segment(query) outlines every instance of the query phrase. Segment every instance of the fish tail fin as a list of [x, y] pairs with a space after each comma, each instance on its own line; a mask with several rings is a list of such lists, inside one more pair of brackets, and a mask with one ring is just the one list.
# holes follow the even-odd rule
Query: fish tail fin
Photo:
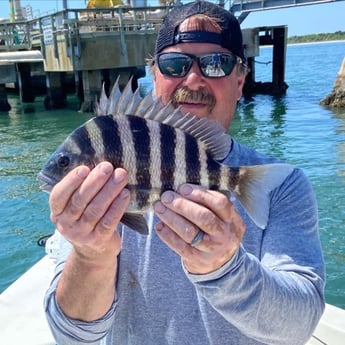
[[268, 222], [270, 207], [270, 192], [281, 184], [287, 177], [293, 171], [294, 167], [288, 164], [280, 163], [275, 163], [273, 164], [268, 164], [262, 165], [241, 167], [239, 173], [239, 185], [232, 192], [245, 209], [247, 213], [257, 226], [262, 229], [266, 228]]

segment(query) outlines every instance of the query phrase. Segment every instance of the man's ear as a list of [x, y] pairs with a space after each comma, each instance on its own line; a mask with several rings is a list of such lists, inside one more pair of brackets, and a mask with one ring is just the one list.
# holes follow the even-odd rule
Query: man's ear
[[245, 82], [246, 77], [245, 74], [242, 74], [237, 77], [237, 100], [240, 100], [242, 96], [242, 92]]

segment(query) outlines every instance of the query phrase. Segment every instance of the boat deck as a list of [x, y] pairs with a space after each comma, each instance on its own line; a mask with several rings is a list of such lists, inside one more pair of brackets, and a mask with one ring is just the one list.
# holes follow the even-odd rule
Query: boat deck
[[[44, 314], [43, 301], [45, 292], [48, 287], [54, 271], [54, 262], [47, 256], [45, 256], [0, 295], [0, 321], [1, 327], [0, 340], [0, 344], [5, 345], [56, 345], [51, 333]], [[308, 341], [306, 345], [343, 345], [345, 337], [345, 310], [327, 304], [324, 314], [316, 329], [312, 338]]]

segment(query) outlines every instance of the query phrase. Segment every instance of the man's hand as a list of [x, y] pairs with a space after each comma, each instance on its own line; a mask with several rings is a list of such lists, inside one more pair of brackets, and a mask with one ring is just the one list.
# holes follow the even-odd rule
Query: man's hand
[[129, 191], [124, 188], [128, 182], [126, 170], [120, 169], [114, 170], [111, 164], [107, 162], [102, 162], [91, 171], [87, 167], [81, 166], [73, 170], [53, 188], [50, 196], [51, 218], [62, 235], [73, 244], [73, 249], [67, 260], [57, 287], [56, 294], [57, 301], [64, 313], [71, 318], [87, 321], [95, 320], [106, 314], [114, 301], [116, 290], [117, 257], [121, 249], [121, 240], [116, 228], [129, 204]]
[[61, 181], [53, 188], [50, 197], [51, 219], [57, 228], [64, 237], [73, 244], [75, 250], [86, 258], [92, 259], [93, 254], [97, 256], [108, 250], [112, 251], [114, 255], [118, 255], [120, 248], [120, 239], [115, 230], [129, 203], [129, 191], [123, 188], [127, 185], [127, 173], [122, 169], [118, 169], [114, 170], [111, 164], [107, 162], [102, 162], [91, 171], [85, 166], [78, 167], [72, 171]]
[[[209, 190], [195, 185], [185, 184], [180, 187], [178, 193], [168, 191], [162, 194], [161, 201], [157, 202], [154, 209], [161, 222], [157, 224], [156, 228], [158, 235], [168, 246], [182, 257], [185, 267], [190, 273], [197, 274], [205, 274], [216, 270], [222, 266], [231, 259], [238, 249], [243, 237], [245, 230], [245, 226], [240, 216], [235, 209], [228, 197], [219, 192]], [[190, 245], [200, 230], [204, 231], [204, 235], [201, 241], [194, 247]]]

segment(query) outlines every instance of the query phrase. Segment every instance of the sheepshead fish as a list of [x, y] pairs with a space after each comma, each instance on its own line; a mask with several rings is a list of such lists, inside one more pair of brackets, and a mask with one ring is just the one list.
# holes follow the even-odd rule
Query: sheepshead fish
[[148, 228], [143, 215], [145, 211], [152, 209], [153, 204], [165, 190], [177, 190], [180, 185], [186, 182], [199, 185], [226, 193], [231, 192], [238, 199], [254, 222], [261, 228], [266, 228], [269, 212], [269, 192], [279, 186], [292, 171], [294, 167], [281, 163], [255, 166], [229, 167], [218, 163], [228, 154], [232, 140], [221, 125], [205, 118], [201, 119], [181, 112], [170, 104], [164, 105], [150, 94], [142, 98], [137, 89], [133, 94], [130, 81], [121, 94], [118, 79], [115, 84], [108, 99], [103, 87], [99, 101], [96, 105], [96, 116], [74, 130], [54, 152], [38, 175], [38, 179], [44, 183], [40, 188], [45, 191], [50, 192], [54, 185], [76, 166], [85, 165], [92, 169], [102, 161], [109, 161], [116, 167], [122, 167], [128, 171], [129, 179], [127, 187], [130, 191], [131, 201], [129, 209], [121, 220], [122, 223], [143, 234], [148, 234]]

